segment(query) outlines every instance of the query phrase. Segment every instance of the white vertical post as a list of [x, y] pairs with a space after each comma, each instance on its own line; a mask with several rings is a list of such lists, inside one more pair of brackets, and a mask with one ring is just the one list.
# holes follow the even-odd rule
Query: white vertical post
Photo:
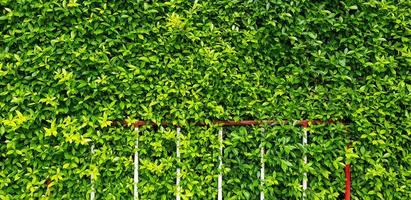
[[[306, 195], [305, 190], [306, 192], [307, 187], [308, 177], [307, 178], [307, 174], [305, 171], [304, 173], [302, 185], [303, 189], [303, 200], [305, 199]], [[308, 132], [306, 127], [303, 128], [304, 133], [303, 138], [303, 146], [306, 146], [308, 142], [307, 143]], [[307, 156], [305, 153], [304, 158], [304, 163], [306, 166], [307, 162]]]
[[135, 129], [136, 137], [135, 146], [134, 163], [134, 200], [137, 200], [138, 198], [138, 191], [139, 173], [139, 154], [138, 150], [139, 146], [139, 129], [137, 126]]
[[[91, 182], [91, 187], [90, 200], [94, 200], [95, 198], [95, 193], [94, 182], [94, 178], [93, 171], [90, 178]], [[91, 149], [91, 153], [93, 157], [94, 151], [94, 144], [92, 144]]]
[[222, 180], [223, 182], [222, 176], [223, 154], [223, 128], [221, 127], [219, 131], [219, 155], [219, 166], [218, 168], [220, 172], [219, 171], [218, 182], [218, 200], [222, 200], [223, 199], [222, 192]]
[[[260, 200], [264, 200], [264, 193], [263, 188], [265, 176], [265, 162], [264, 157], [265, 153], [265, 149], [263, 145], [263, 139], [260, 145], [261, 145], [261, 150], [260, 154], [261, 158], [260, 163], [261, 161], [260, 178], [260, 183], [262, 191], [261, 189], [260, 193]], [[262, 129], [262, 134], [263, 136], [265, 131], [263, 127]]]
[[[180, 169], [178, 166], [176, 173], [176, 183], [177, 189], [176, 200], [180, 200], [180, 194], [181, 190], [180, 185]], [[180, 127], [177, 127], [177, 134], [176, 139], [177, 137], [176, 146], [176, 150], [177, 160], [180, 161], [180, 131], [181, 131]]]

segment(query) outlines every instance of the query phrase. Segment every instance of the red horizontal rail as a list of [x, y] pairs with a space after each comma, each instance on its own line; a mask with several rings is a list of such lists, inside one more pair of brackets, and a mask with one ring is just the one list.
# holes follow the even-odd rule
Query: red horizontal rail
[[[282, 121], [272, 120], [259, 120], [261, 121], [253, 120], [232, 121], [228, 121], [218, 120], [219, 121], [215, 121], [208, 123], [200, 122], [196, 123], [192, 123], [191, 125], [198, 126], [208, 126], [212, 124], [214, 125], [221, 126], [252, 126], [273, 125], [290, 124], [290, 121], [286, 120]], [[334, 124], [336, 123], [349, 124], [345, 121], [325, 120], [298, 120], [293, 122], [294, 124], [299, 125], [303, 127], [307, 127], [311, 124], [312, 125], [317, 125], [326, 123], [327, 124]], [[144, 121], [137, 121], [130, 124], [135, 127], [140, 127], [145, 125], [158, 126], [179, 126], [169, 122], [163, 122], [159, 123]], [[123, 121], [118, 123], [126, 125], [129, 123]]]

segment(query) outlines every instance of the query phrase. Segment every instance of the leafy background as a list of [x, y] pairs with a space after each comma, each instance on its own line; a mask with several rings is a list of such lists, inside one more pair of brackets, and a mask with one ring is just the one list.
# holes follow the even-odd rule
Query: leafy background
[[[301, 196], [301, 169], [306, 170], [313, 181], [309, 186], [310, 198], [335, 199], [342, 187], [342, 167], [334, 162], [346, 162], [344, 144], [353, 139], [352, 149], [346, 156], [352, 164], [352, 185], [353, 199], [411, 199], [411, 159], [409, 147], [411, 131], [410, 108], [411, 97], [410, 48], [411, 2], [407, 0], [289, 1], [276, 0], [234, 1], [221, 0], [205, 1], [141, 1], [65, 0], [61, 1], [19, 0], [0, 0], [0, 199], [83, 199], [90, 191], [90, 175], [95, 175], [98, 198], [114, 199], [131, 197], [131, 182], [133, 145], [137, 135], [130, 129], [110, 126], [112, 120], [126, 118], [153, 121], [168, 121], [183, 126], [190, 122], [206, 122], [211, 120], [270, 119], [286, 120], [301, 119], [321, 119], [346, 120], [352, 122], [346, 131], [340, 127], [316, 128], [310, 137], [311, 145], [306, 149], [299, 146], [302, 132], [293, 127], [274, 128], [266, 133], [265, 144], [274, 146], [276, 150], [267, 151], [267, 155], [281, 157], [284, 162], [267, 158], [267, 165], [273, 166], [270, 178], [276, 187], [264, 188], [274, 198], [296, 198]], [[193, 167], [218, 162], [217, 155], [196, 152], [216, 152], [216, 130], [189, 130], [183, 134], [189, 143], [181, 165], [185, 174], [182, 180], [185, 195], [201, 199], [216, 193], [208, 184], [216, 180], [216, 165], [192, 171]], [[244, 129], [234, 129], [224, 154], [227, 164], [224, 169], [241, 173], [238, 177], [227, 175], [229, 182], [224, 187], [231, 190], [230, 196], [240, 199], [257, 195], [257, 183], [246, 176], [256, 174], [257, 168], [252, 163], [257, 162], [258, 132]], [[153, 192], [142, 192], [142, 197], [153, 198], [170, 197], [174, 195], [174, 156], [173, 137], [165, 138], [164, 133], [147, 129], [142, 132], [141, 153], [148, 162], [163, 162], [167, 170], [162, 171], [161, 177], [146, 168], [142, 168], [142, 186], [156, 186]], [[301, 167], [301, 155], [304, 151], [309, 154], [311, 165]], [[95, 145], [95, 154], [90, 153], [91, 145]], [[245, 179], [243, 186], [236, 178]], [[162, 147], [152, 147], [156, 143], [161, 143]], [[284, 145], [292, 146], [288, 153]], [[192, 181], [201, 182], [195, 188]], [[240, 154], [231, 154], [236, 149]]]

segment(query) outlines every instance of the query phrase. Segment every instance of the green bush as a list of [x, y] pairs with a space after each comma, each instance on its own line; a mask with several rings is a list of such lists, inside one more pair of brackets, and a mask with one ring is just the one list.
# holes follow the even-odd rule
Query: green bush
[[[301, 146], [301, 129], [294, 126], [266, 127], [266, 136], [261, 135], [260, 129], [239, 128], [227, 129], [224, 154], [224, 195], [230, 199], [256, 199], [260, 190], [266, 191], [266, 198], [302, 198], [302, 172], [307, 172], [310, 181], [306, 197], [310, 199], [334, 199], [343, 192], [344, 176], [341, 163], [350, 162], [352, 166], [352, 199], [411, 199], [411, 173], [411, 119], [410, 115], [411, 89], [411, 28], [411, 0], [334, 1], [280, 0], [220, 0], [204, 1], [174, 0], [165, 2], [154, 0], [105, 1], [99, 0], [68, 0], [58, 1], [36, 0], [0, 0], [0, 199], [85, 199], [91, 191], [90, 175], [95, 176], [94, 185], [98, 199], [133, 198], [133, 156], [136, 133], [127, 127], [111, 126], [113, 120], [167, 121], [183, 127], [184, 150], [180, 162], [175, 157], [175, 126], [164, 131], [145, 127], [140, 132], [141, 174], [139, 186], [141, 199], [164, 199], [175, 198], [175, 166], [181, 166], [182, 174], [181, 186], [183, 198], [203, 199], [216, 197], [218, 169], [218, 129], [185, 126], [190, 123], [216, 120], [267, 119], [288, 120], [311, 119], [329, 119], [350, 121], [350, 125], [344, 127], [340, 125], [312, 126], [308, 147]], [[258, 179], [260, 141], [267, 146], [267, 184], [260, 187]], [[304, 166], [301, 159], [304, 153], [308, 154], [309, 164]], [[345, 146], [351, 139], [353, 150], [346, 153]], [[149, 167], [163, 166], [159, 174]]]

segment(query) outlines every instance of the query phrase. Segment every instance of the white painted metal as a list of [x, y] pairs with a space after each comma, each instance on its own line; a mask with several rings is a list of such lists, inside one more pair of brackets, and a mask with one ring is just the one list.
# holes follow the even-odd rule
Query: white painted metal
[[222, 200], [223, 199], [222, 192], [222, 181], [223, 181], [222, 177], [222, 173], [223, 157], [223, 128], [220, 128], [219, 133], [219, 141], [220, 145], [219, 150], [220, 155], [219, 156], [219, 166], [218, 168], [220, 172], [218, 178], [218, 200]]
[[139, 146], [139, 129], [137, 126], [135, 129], [136, 137], [135, 146], [134, 163], [134, 200], [137, 200], [138, 198], [138, 191], [139, 173], [139, 154], [138, 150]]
[[[94, 180], [94, 176], [92, 173], [90, 178], [91, 182], [91, 187], [90, 200], [94, 200], [95, 199], [95, 195]], [[91, 154], [94, 154], [94, 144], [92, 144], [91, 149]]]
[[[180, 200], [180, 194], [181, 190], [180, 185], [180, 176], [181, 176], [180, 172], [180, 168], [177, 168], [176, 175], [176, 183], [177, 189], [176, 200]], [[176, 144], [176, 148], [177, 160], [180, 161], [180, 132], [181, 130], [179, 126], [177, 129], [177, 134], [176, 138], [177, 138]]]
[[[260, 180], [261, 188], [263, 188], [265, 176], [265, 162], [264, 157], [265, 153], [265, 149], [262, 143], [261, 146], [261, 150], [260, 154], [261, 158], [260, 162], [261, 162], [260, 176]], [[264, 200], [264, 191], [260, 191], [260, 200]], [[263, 127], [262, 129], [262, 134], [263, 136], [265, 131]]]
[[[308, 180], [307, 174], [308, 173], [304, 172], [303, 183], [302, 181], [303, 193], [303, 200], [305, 199], [306, 195], [305, 190], [306, 192]], [[307, 138], [308, 136], [308, 132], [306, 128], [303, 128], [304, 133], [303, 138], [303, 146], [306, 146], [308, 142]], [[307, 155], [304, 155], [304, 164], [307, 164]]]

